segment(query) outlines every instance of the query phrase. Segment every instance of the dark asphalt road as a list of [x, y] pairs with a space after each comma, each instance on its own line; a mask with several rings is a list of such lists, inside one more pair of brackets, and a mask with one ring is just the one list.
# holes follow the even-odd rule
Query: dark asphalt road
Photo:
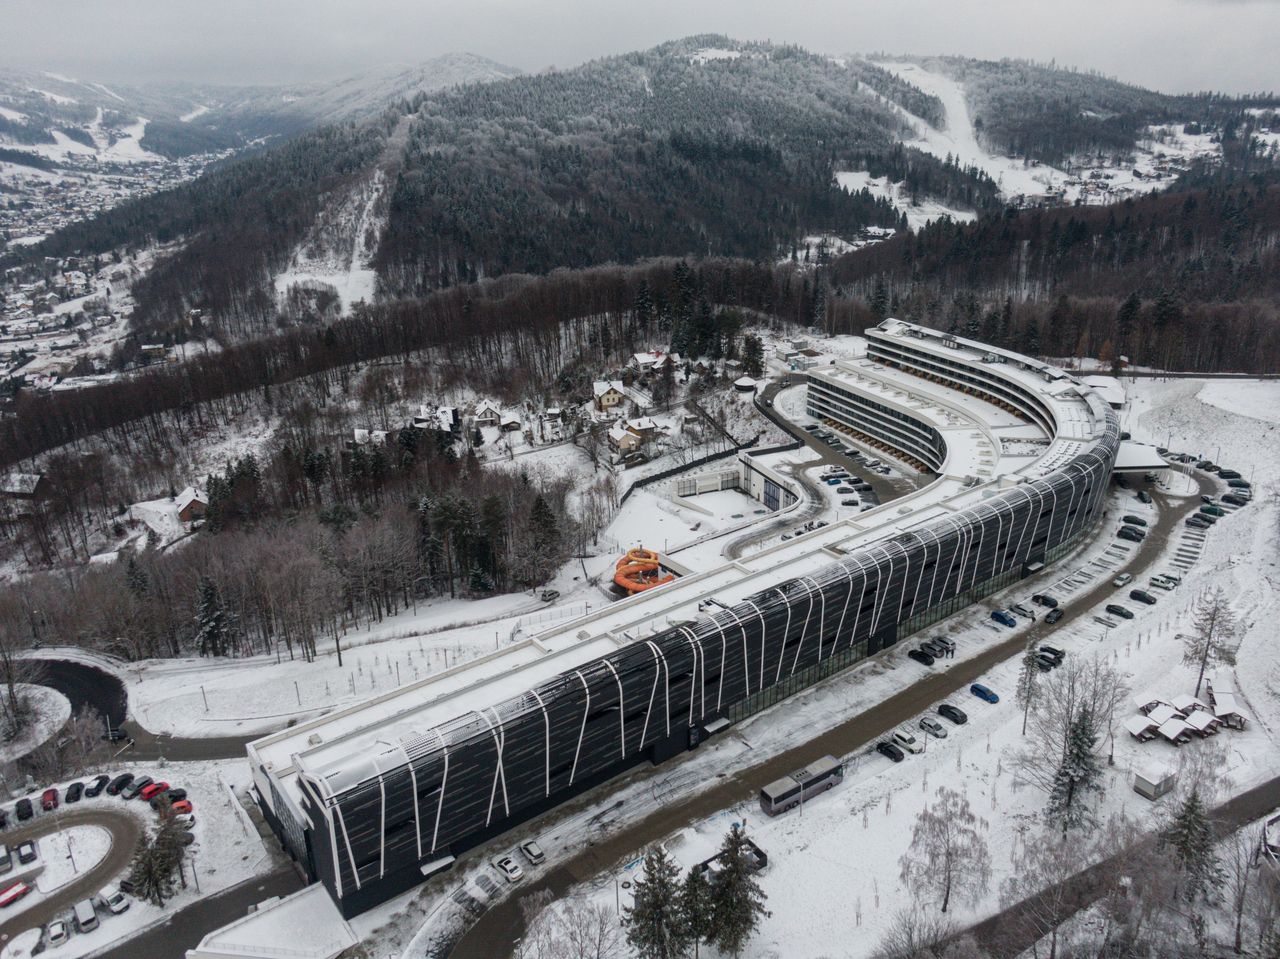
[[6, 943], [15, 936], [30, 929], [42, 926], [60, 914], [71, 910], [74, 903], [89, 897], [115, 881], [128, 866], [141, 832], [141, 823], [133, 816], [121, 810], [113, 810], [109, 804], [121, 802], [118, 798], [104, 795], [80, 801], [86, 805], [63, 808], [58, 814], [38, 813], [36, 818], [18, 828], [7, 829], [3, 834], [3, 841], [12, 851], [19, 843], [32, 839], [38, 839], [72, 826], [89, 825], [106, 829], [111, 834], [111, 847], [104, 859], [58, 890], [50, 897], [0, 923], [0, 944]]
[[95, 959], [184, 959], [186, 950], [194, 948], [205, 935], [247, 914], [249, 906], [274, 896], [287, 896], [302, 889], [305, 885], [292, 865], [285, 865], [266, 875], [254, 878], [175, 912], [168, 920], [110, 948], [93, 954]]
[[[560, 898], [575, 884], [590, 880], [637, 855], [645, 846], [713, 814], [754, 798], [764, 785], [826, 754], [844, 756], [865, 748], [890, 729], [909, 720], [970, 685], [995, 665], [1021, 653], [1029, 642], [1043, 640], [1082, 617], [1092, 617], [1092, 607], [1115, 592], [1109, 577], [1103, 577], [1064, 607], [1065, 617], [1052, 627], [1040, 621], [987, 648], [971, 659], [952, 661], [947, 669], [923, 672], [920, 680], [825, 733], [749, 768], [721, 777], [714, 786], [695, 795], [673, 798], [658, 809], [591, 843], [544, 873], [531, 875], [521, 888], [520, 897], [510, 896], [495, 903], [465, 934], [451, 953], [451, 959], [495, 959], [510, 956], [525, 927], [518, 900], [545, 889]], [[1180, 532], [1182, 519], [1199, 505], [1198, 499], [1172, 500], [1158, 493], [1159, 518], [1123, 568], [1137, 577], [1153, 566], [1168, 541]], [[642, 767], [547, 814], [543, 819], [521, 827], [522, 834], [554, 831], [556, 821], [567, 814], [599, 803], [622, 784], [655, 775], [652, 767]], [[503, 836], [470, 854], [483, 859], [509, 847], [513, 837]], [[674, 775], [691, 753], [663, 764], [663, 775]], [[1112, 523], [1104, 519], [1097, 536], [1110, 536]], [[1212, 481], [1199, 477], [1202, 492], [1213, 492]], [[917, 669], [914, 663], [905, 659], [900, 668]], [[1028, 595], [1034, 586], [1029, 582], [1024, 583]]]

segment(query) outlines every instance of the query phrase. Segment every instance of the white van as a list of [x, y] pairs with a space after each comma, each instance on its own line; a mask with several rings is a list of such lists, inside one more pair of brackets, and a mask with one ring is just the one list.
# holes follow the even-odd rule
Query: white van
[[74, 904], [74, 917], [78, 931], [82, 933], [90, 932], [98, 927], [98, 919], [91, 900], [86, 899]]

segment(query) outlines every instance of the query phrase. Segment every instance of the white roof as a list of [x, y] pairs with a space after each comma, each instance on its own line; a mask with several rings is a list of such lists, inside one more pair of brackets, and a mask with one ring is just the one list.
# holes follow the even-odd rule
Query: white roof
[[221, 959], [232, 956], [248, 959], [332, 959], [360, 942], [354, 931], [342, 917], [323, 884], [315, 883], [290, 896], [263, 904], [255, 911], [205, 936], [196, 948], [187, 952], [188, 959]]
[[34, 493], [38, 484], [42, 478], [42, 474], [26, 473], [11, 473], [4, 476], [0, 491], [10, 494], [24, 494], [28, 495]]
[[1083, 382], [1100, 394], [1103, 400], [1114, 407], [1122, 406], [1126, 400], [1125, 390], [1122, 383], [1114, 377], [1105, 375], [1091, 374], [1082, 377]]
[[193, 502], [197, 501], [207, 505], [207, 497], [204, 491], [192, 486], [188, 486], [178, 495], [175, 501], [175, 504], [179, 512], [184, 509]]
[[626, 421], [626, 426], [637, 431], [642, 430], [651, 430], [657, 428], [657, 423], [650, 417], [639, 417], [630, 419]]
[[1215, 693], [1215, 698], [1214, 715], [1220, 718], [1232, 715], [1244, 716], [1244, 713], [1240, 710], [1234, 693], [1228, 692]]
[[1221, 721], [1214, 716], [1207, 712], [1202, 710], [1194, 710], [1186, 716], [1185, 720], [1189, 726], [1196, 730], [1201, 732], [1220, 724]]
[[1159, 725], [1146, 716], [1139, 715], [1130, 717], [1124, 721], [1124, 728], [1131, 734], [1135, 736], [1141, 736], [1154, 729]]
[[593, 394], [597, 398], [612, 390], [622, 394], [625, 385], [620, 381], [595, 381], [593, 384]]
[[1164, 469], [1168, 468], [1168, 462], [1157, 453], [1154, 446], [1128, 441], [1122, 441], [1116, 459], [1114, 467], [1115, 471], [1144, 471]]
[[1202, 700], [1195, 696], [1190, 694], [1181, 694], [1172, 698], [1171, 705], [1181, 713], [1187, 714], [1194, 710], [1207, 710], [1208, 706]]
[[1170, 705], [1162, 703], [1150, 711], [1148, 718], [1157, 725], [1161, 725], [1173, 718], [1183, 718], [1181, 714]]
[[1179, 718], [1172, 718], [1161, 724], [1157, 731], [1160, 735], [1171, 741], [1174, 741], [1192, 731], [1191, 727], [1183, 720]]

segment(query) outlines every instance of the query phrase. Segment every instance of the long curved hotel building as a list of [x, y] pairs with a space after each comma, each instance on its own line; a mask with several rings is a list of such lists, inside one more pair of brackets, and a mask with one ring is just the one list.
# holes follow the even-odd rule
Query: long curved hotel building
[[357, 914], [449, 866], [455, 856], [640, 763], [664, 761], [810, 685], [893, 646], [906, 637], [1054, 562], [1094, 529], [1120, 444], [1119, 421], [1109, 405], [1083, 381], [1037, 360], [892, 319], [867, 332], [866, 355], [808, 371], [807, 412], [853, 443], [887, 456], [921, 476], [921, 489], [866, 512], [625, 600], [389, 694], [258, 740], [248, 747], [260, 805], [286, 847], [327, 888], [346, 916]]

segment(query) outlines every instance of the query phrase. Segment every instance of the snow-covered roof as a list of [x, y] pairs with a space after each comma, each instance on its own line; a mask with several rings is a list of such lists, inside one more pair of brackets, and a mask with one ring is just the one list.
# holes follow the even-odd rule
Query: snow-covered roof
[[342, 917], [323, 884], [315, 883], [290, 896], [261, 904], [258, 909], [205, 936], [196, 948], [185, 953], [189, 959], [221, 959], [234, 956], [249, 959], [332, 959], [359, 943], [359, 939], [352, 928]]
[[1244, 716], [1244, 713], [1240, 710], [1234, 693], [1228, 692], [1219, 692], [1215, 694], [1214, 715], [1220, 718], [1231, 716]]
[[1140, 737], [1157, 728], [1158, 724], [1154, 722], [1147, 716], [1138, 715], [1130, 717], [1124, 721], [1124, 728], [1132, 735]]
[[1184, 718], [1187, 724], [1198, 732], [1203, 732], [1213, 728], [1221, 724], [1220, 720], [1208, 712], [1201, 710], [1193, 710]]
[[1161, 725], [1157, 729], [1158, 734], [1170, 741], [1175, 741], [1189, 734], [1194, 730], [1183, 720], [1179, 718], [1171, 718]]
[[658, 427], [656, 421], [649, 417], [639, 417], [626, 420], [626, 427], [637, 432], [649, 430], [656, 430]]
[[756, 379], [745, 375], [734, 381], [734, 386], [740, 389], [753, 389], [756, 385]]
[[10, 495], [30, 495], [34, 494], [42, 478], [42, 474], [28, 473], [8, 473], [0, 481], [0, 492]]
[[593, 384], [593, 395], [598, 398], [611, 391], [622, 394], [624, 390], [624, 384], [620, 381], [595, 381]]
[[1162, 703], [1150, 711], [1147, 718], [1158, 726], [1162, 725], [1171, 719], [1175, 718], [1179, 719], [1183, 718], [1180, 713], [1167, 704]]
[[193, 486], [188, 486], [175, 498], [175, 505], [179, 513], [192, 503], [197, 501], [204, 505], [207, 505], [208, 500], [205, 492]]
[[1120, 445], [1115, 461], [1114, 470], [1118, 472], [1132, 472], [1158, 470], [1168, 468], [1168, 462], [1157, 453], [1154, 446], [1124, 440]]
[[1197, 697], [1190, 694], [1179, 694], [1171, 699], [1170, 703], [1179, 713], [1188, 714], [1194, 710], [1208, 710], [1207, 704]]
[[1105, 375], [1091, 374], [1082, 377], [1082, 381], [1100, 395], [1102, 399], [1114, 408], [1118, 408], [1124, 404], [1126, 397], [1124, 388], [1120, 381], [1114, 377]]

